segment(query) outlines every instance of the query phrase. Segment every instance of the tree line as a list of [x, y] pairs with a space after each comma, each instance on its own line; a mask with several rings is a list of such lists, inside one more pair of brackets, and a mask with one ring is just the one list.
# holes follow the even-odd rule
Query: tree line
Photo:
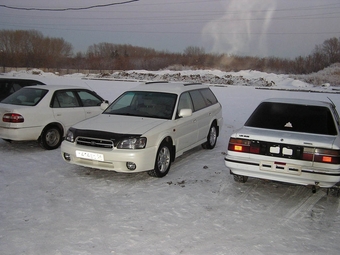
[[86, 52], [81, 52], [73, 53], [73, 46], [61, 38], [53, 38], [44, 36], [41, 32], [34, 30], [0, 30], [0, 63], [2, 67], [50, 68], [104, 70], [158, 70], [168, 68], [180, 68], [187, 67], [199, 69], [218, 69], [224, 71], [237, 71], [250, 69], [267, 72], [293, 74], [306, 74], [319, 71], [334, 63], [340, 62], [340, 38], [331, 38], [326, 40], [320, 45], [316, 45], [314, 50], [307, 57], [300, 56], [293, 59], [289, 59], [274, 57], [268, 57], [264, 58], [248, 56], [238, 56], [234, 55], [206, 53], [203, 47], [189, 46], [181, 53], [173, 53], [166, 51], [159, 51], [149, 48], [135, 46], [124, 44], [102, 43], [90, 45]]

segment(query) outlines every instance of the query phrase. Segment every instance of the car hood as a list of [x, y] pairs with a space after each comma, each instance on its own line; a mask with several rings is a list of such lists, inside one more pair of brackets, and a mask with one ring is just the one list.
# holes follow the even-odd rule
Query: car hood
[[142, 135], [151, 129], [167, 121], [162, 119], [149, 118], [129, 116], [113, 115], [105, 114], [101, 114], [94, 117], [83, 121], [73, 126], [73, 127], [77, 129], [90, 130], [109, 132], [124, 134], [138, 134]]
[[338, 136], [324, 135], [304, 133], [274, 130], [257, 128], [249, 127], [244, 126], [232, 135], [232, 137], [241, 138], [252, 140], [266, 141], [276, 143], [298, 145], [310, 147], [319, 147], [333, 149], [339, 149], [339, 140]]

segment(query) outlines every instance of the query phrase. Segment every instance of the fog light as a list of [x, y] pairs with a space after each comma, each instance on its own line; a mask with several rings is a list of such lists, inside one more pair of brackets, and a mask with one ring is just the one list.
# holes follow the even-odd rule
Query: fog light
[[127, 162], [126, 165], [127, 168], [132, 171], [136, 169], [136, 164], [132, 162]]
[[71, 159], [71, 158], [70, 154], [66, 153], [62, 154], [64, 155], [64, 159], [68, 161], [72, 160]]

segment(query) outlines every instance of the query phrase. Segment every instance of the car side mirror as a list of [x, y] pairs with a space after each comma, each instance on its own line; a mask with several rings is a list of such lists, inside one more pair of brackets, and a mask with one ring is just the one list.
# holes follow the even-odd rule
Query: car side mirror
[[100, 106], [102, 110], [104, 110], [109, 106], [109, 102], [106, 100], [102, 102]]
[[192, 115], [192, 109], [181, 109], [179, 113], [179, 117], [188, 117]]

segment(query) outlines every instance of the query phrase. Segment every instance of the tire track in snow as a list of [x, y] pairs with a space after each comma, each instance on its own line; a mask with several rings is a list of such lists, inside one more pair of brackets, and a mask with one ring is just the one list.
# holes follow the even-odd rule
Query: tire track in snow
[[305, 216], [305, 213], [311, 211], [313, 207], [317, 204], [319, 200], [326, 196], [326, 194], [320, 190], [319, 191], [304, 199], [298, 204], [289, 210], [287, 214], [283, 217], [284, 221], [283, 223], [287, 222], [290, 220], [303, 217], [304, 214]]

